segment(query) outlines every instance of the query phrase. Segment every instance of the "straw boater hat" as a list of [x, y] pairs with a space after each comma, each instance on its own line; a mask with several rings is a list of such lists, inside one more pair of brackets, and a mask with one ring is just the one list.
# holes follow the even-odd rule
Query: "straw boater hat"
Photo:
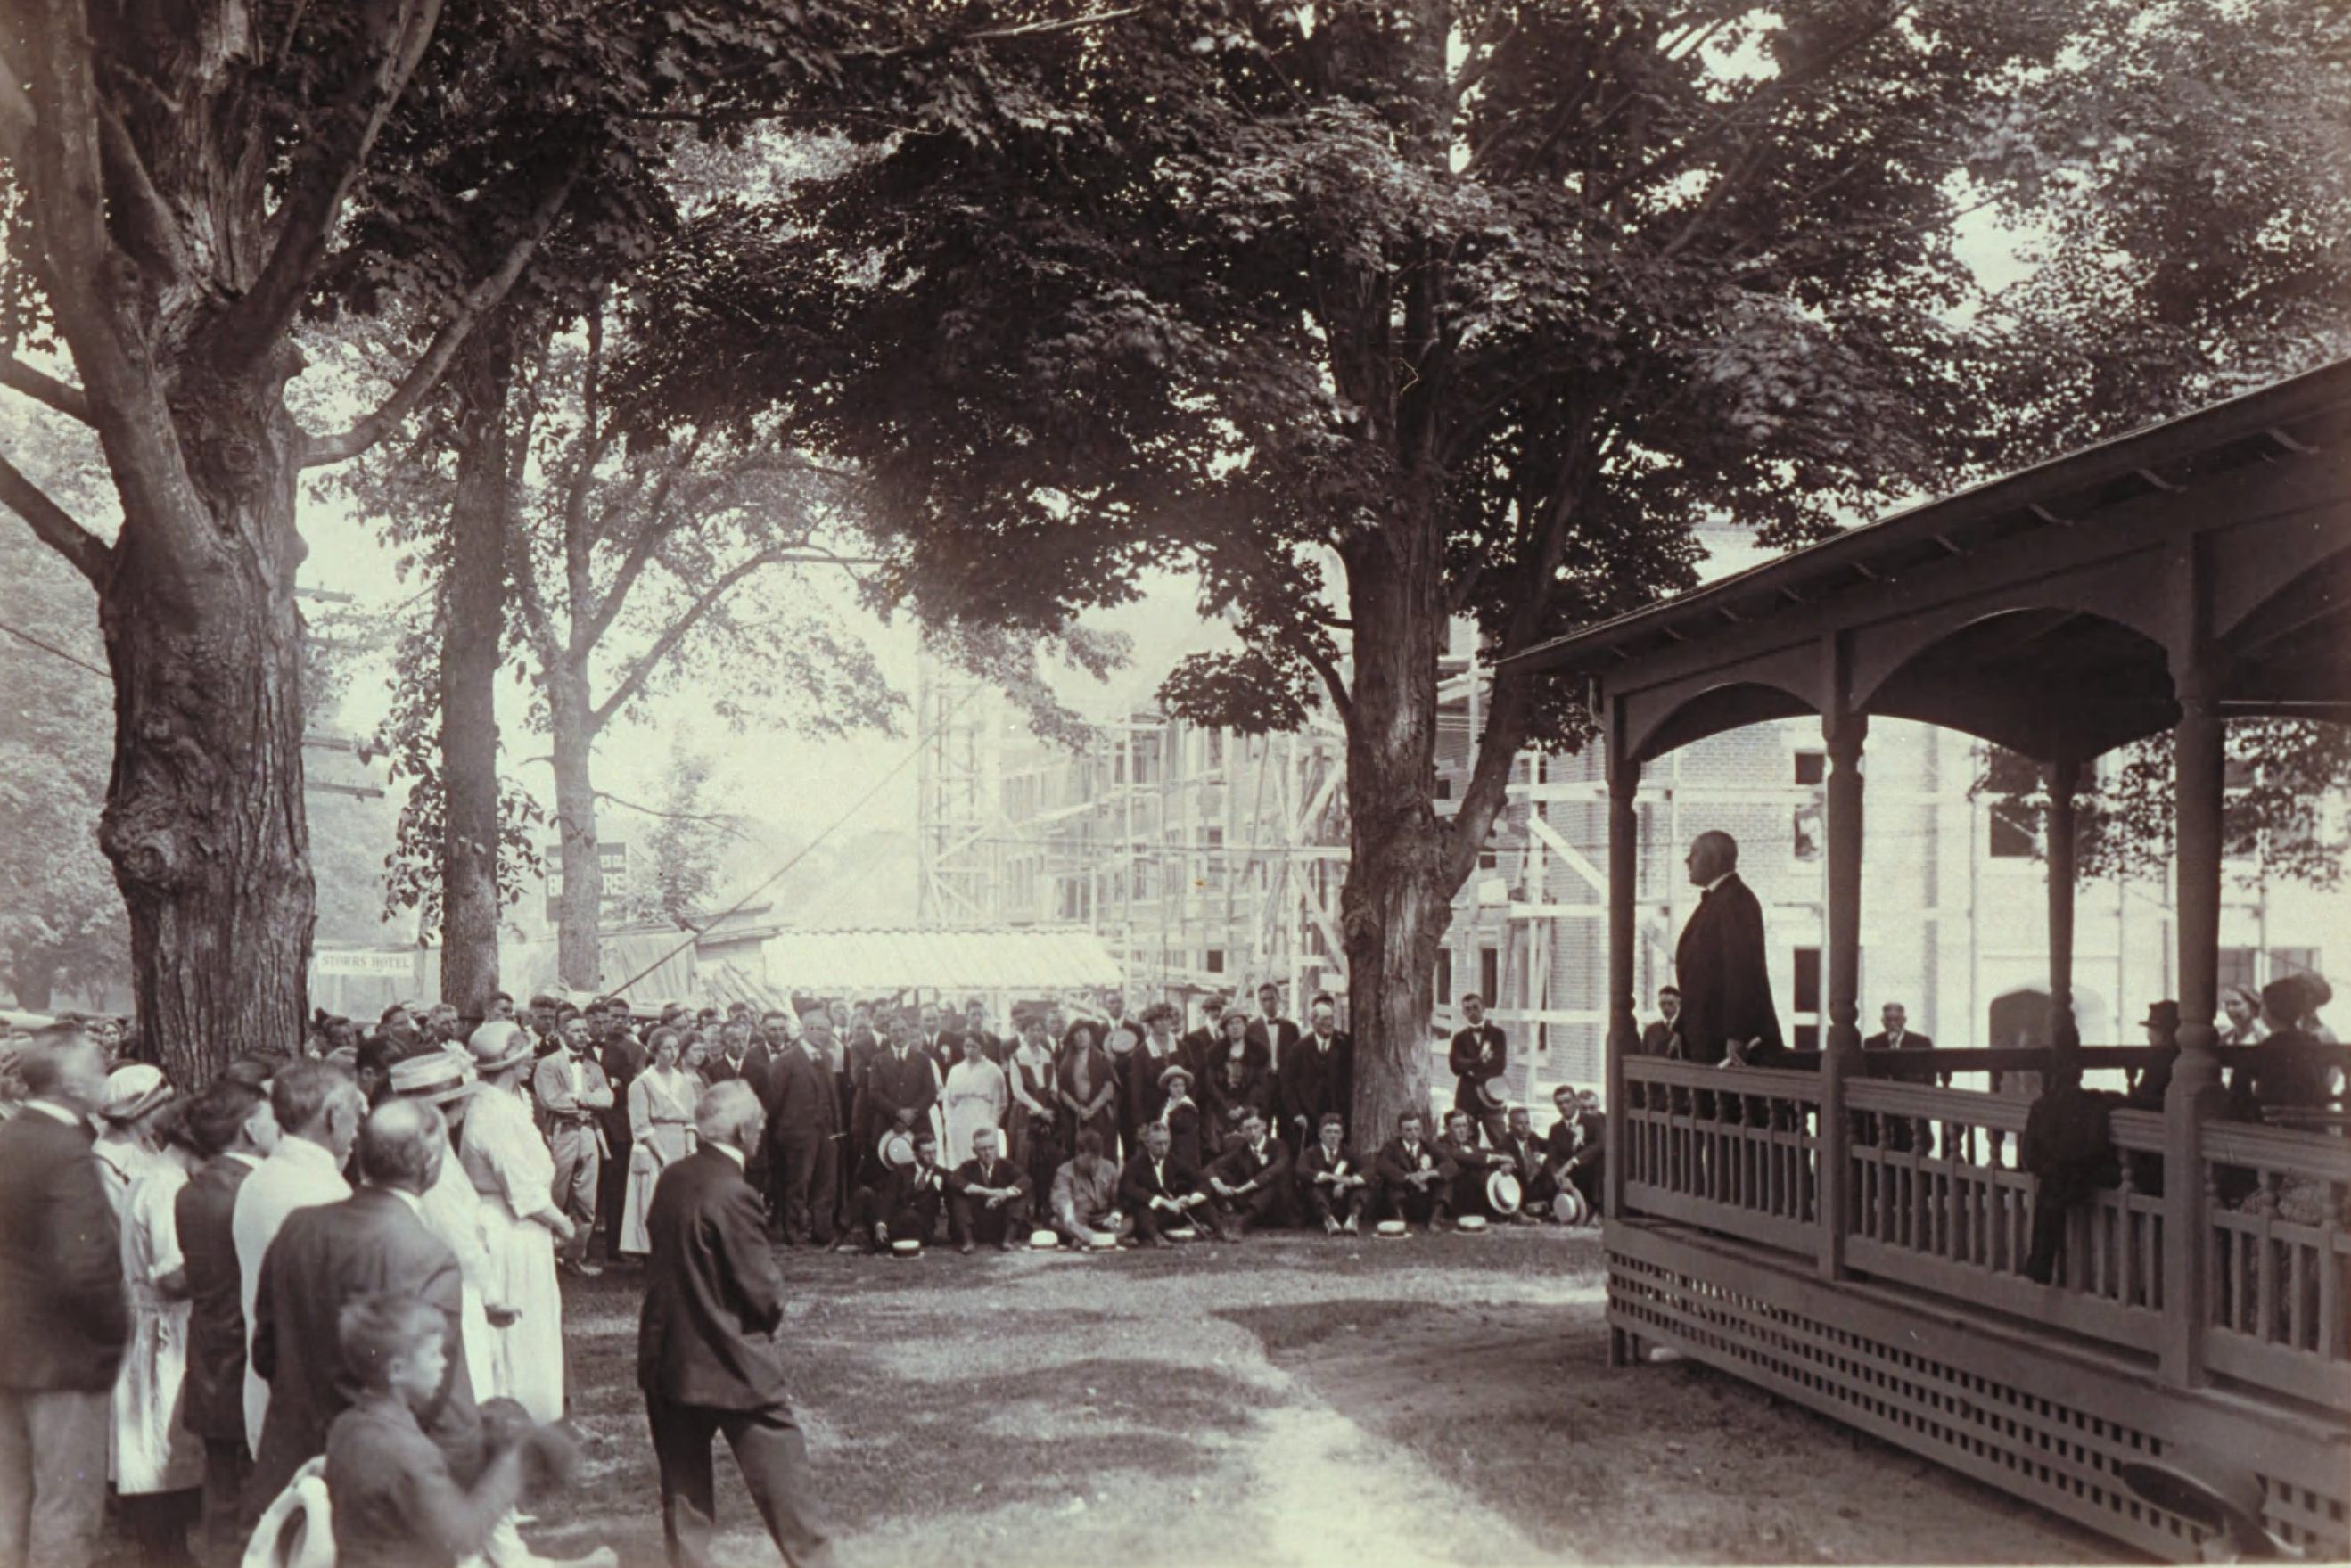
[[160, 1068], [145, 1063], [133, 1063], [114, 1070], [107, 1078], [98, 1114], [107, 1122], [120, 1125], [136, 1122], [172, 1098], [174, 1092]]
[[1112, 1231], [1094, 1230], [1089, 1233], [1088, 1240], [1090, 1248], [1096, 1250], [1108, 1250], [1115, 1249], [1118, 1239], [1116, 1233]]
[[901, 1258], [912, 1258], [919, 1255], [923, 1249], [923, 1244], [919, 1239], [912, 1238], [893, 1239], [891, 1246], [893, 1256]]
[[1489, 1111], [1505, 1111], [1509, 1108], [1507, 1082], [1500, 1078], [1480, 1079], [1476, 1085], [1476, 1095], [1482, 1107]]
[[388, 1089], [394, 1097], [441, 1105], [475, 1094], [481, 1086], [469, 1060], [460, 1060], [447, 1051], [435, 1051], [400, 1060], [391, 1066]]
[[1507, 1170], [1496, 1170], [1489, 1175], [1486, 1186], [1487, 1200], [1495, 1212], [1506, 1218], [1519, 1214], [1524, 1196], [1519, 1177]]
[[1057, 1249], [1060, 1244], [1060, 1238], [1057, 1232], [1050, 1228], [1040, 1228], [1032, 1231], [1029, 1244], [1032, 1249], [1041, 1250]]
[[1457, 1229], [1466, 1232], [1479, 1232], [1485, 1229], [1488, 1224], [1486, 1217], [1473, 1213], [1461, 1216], [1456, 1223]]
[[495, 1020], [480, 1025], [467, 1040], [475, 1071], [485, 1080], [515, 1065], [528, 1061], [535, 1054], [534, 1044], [521, 1026], [510, 1020]]
[[1405, 1220], [1393, 1218], [1378, 1221], [1375, 1227], [1375, 1232], [1380, 1238], [1399, 1239], [1408, 1235], [1408, 1229]]

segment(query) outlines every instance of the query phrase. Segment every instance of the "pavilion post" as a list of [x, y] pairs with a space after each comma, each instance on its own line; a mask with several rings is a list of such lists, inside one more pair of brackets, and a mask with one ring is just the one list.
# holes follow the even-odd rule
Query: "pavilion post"
[[[1625, 1082], [1625, 1060], [1638, 1046], [1635, 990], [1638, 831], [1636, 795], [1642, 769], [1639, 761], [1625, 757], [1619, 738], [1611, 734], [1608, 760], [1607, 1035], [1605, 1044], [1606, 1141], [1604, 1153], [1604, 1215], [1612, 1223], [1623, 1218], [1629, 1130]], [[1611, 1332], [1611, 1364], [1630, 1364], [1635, 1348], [1623, 1333]]]
[[2046, 813], [2050, 1034], [2053, 1066], [2074, 1064], [2081, 1043], [2074, 1002], [2074, 969], [2078, 836], [2076, 797], [2083, 768], [2080, 760], [2069, 756], [2057, 758], [2046, 768], [2049, 803]]
[[1828, 1022], [1821, 1061], [1822, 1094], [1817, 1130], [1817, 1205], [1820, 1228], [1819, 1267], [1823, 1279], [1843, 1277], [1851, 1207], [1850, 1120], [1844, 1108], [1844, 1084], [1861, 1070], [1858, 995], [1863, 815], [1862, 751], [1867, 726], [1866, 716], [1835, 705], [1823, 717], [1829, 770], [1825, 780], [1827, 887], [1826, 977]]
[[2199, 645], [2190, 658], [2176, 663], [2173, 682], [2182, 715], [2175, 729], [2178, 975], [2180, 1009], [2179, 1050], [2166, 1101], [2166, 1158], [2161, 1371], [2166, 1381], [2180, 1386], [2200, 1386], [2209, 1381], [2204, 1364], [2205, 1330], [2210, 1321], [2208, 1255], [2212, 1194], [2201, 1153], [2201, 1128], [2219, 1110], [2220, 1092], [2214, 1019], [2218, 1009], [2218, 963], [2222, 864], [2223, 734], [2216, 673], [2207, 649]]

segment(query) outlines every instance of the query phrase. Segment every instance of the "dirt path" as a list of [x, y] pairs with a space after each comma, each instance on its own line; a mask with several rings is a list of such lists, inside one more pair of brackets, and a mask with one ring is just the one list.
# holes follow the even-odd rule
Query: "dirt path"
[[[1590, 1236], [1516, 1232], [1384, 1244], [1280, 1238], [1144, 1257], [927, 1257], [914, 1262], [790, 1255], [787, 1364], [844, 1566], [1059, 1565], [1512, 1564], [1597, 1561], [2085, 1561], [2101, 1554], [2087, 1538], [1700, 1368], [1606, 1369], [1596, 1250]], [[549, 1552], [612, 1544], [628, 1564], [660, 1561], [656, 1493], [627, 1357], [632, 1348], [633, 1282], [622, 1277], [582, 1288], [570, 1304], [578, 1421], [594, 1436], [588, 1482], [532, 1536]], [[720, 1563], [776, 1562], [722, 1456]]]

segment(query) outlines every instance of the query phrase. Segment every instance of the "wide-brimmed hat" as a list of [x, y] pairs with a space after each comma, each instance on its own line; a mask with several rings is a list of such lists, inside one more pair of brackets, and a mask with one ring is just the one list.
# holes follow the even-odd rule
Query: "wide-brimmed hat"
[[1518, 1177], [1509, 1171], [1496, 1170], [1489, 1174], [1486, 1186], [1486, 1194], [1489, 1204], [1497, 1214], [1506, 1217], [1516, 1215], [1520, 1210], [1523, 1196], [1521, 1185]]
[[536, 1051], [532, 1040], [520, 1025], [511, 1020], [493, 1020], [480, 1025], [468, 1039], [467, 1046], [476, 1075], [486, 1079], [532, 1058]]
[[1499, 1078], [1479, 1080], [1475, 1087], [1478, 1102], [1488, 1110], [1505, 1110], [1508, 1106], [1508, 1087], [1505, 1080]]
[[883, 1166], [901, 1168], [915, 1164], [915, 1149], [914, 1137], [904, 1130], [893, 1129], [883, 1135], [877, 1148], [877, 1153]]
[[115, 1069], [107, 1078], [98, 1113], [103, 1120], [119, 1124], [133, 1123], [170, 1099], [174, 1092], [160, 1068], [148, 1063], [133, 1063]]
[[1188, 1084], [1192, 1082], [1193, 1075], [1190, 1070], [1180, 1062], [1172, 1062], [1160, 1074], [1159, 1082], [1164, 1085], [1172, 1080], [1180, 1077]]
[[391, 1064], [388, 1081], [389, 1091], [394, 1097], [416, 1100], [438, 1105], [473, 1095], [481, 1086], [469, 1058], [462, 1058], [448, 1051], [437, 1050], [403, 1058]]

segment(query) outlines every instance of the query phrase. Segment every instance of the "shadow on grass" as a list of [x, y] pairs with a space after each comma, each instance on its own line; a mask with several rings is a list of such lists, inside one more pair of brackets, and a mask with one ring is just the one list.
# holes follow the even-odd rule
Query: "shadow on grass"
[[[1247, 1426], [1255, 1386], [1219, 1372], [1158, 1360], [1081, 1356], [1044, 1368], [971, 1376], [946, 1385], [890, 1372], [880, 1353], [906, 1334], [970, 1326], [948, 1314], [896, 1314], [869, 1351], [850, 1340], [806, 1338], [786, 1354], [796, 1414], [808, 1434], [821, 1519], [836, 1535], [852, 1535], [897, 1519], [985, 1512], [1013, 1503], [1083, 1495], [1100, 1501], [1130, 1478], [1201, 1476], [1216, 1467], [1226, 1441]], [[657, 1472], [627, 1350], [601, 1339], [576, 1352], [573, 1421], [591, 1438], [575, 1490], [547, 1506], [549, 1527], [529, 1532], [539, 1551], [566, 1555], [609, 1543], [627, 1564], [661, 1562]], [[720, 1530], [757, 1530], [756, 1518], [721, 1441], [717, 1457]], [[1049, 1333], [1071, 1327], [1082, 1345], [1083, 1326], [1057, 1321]]]

